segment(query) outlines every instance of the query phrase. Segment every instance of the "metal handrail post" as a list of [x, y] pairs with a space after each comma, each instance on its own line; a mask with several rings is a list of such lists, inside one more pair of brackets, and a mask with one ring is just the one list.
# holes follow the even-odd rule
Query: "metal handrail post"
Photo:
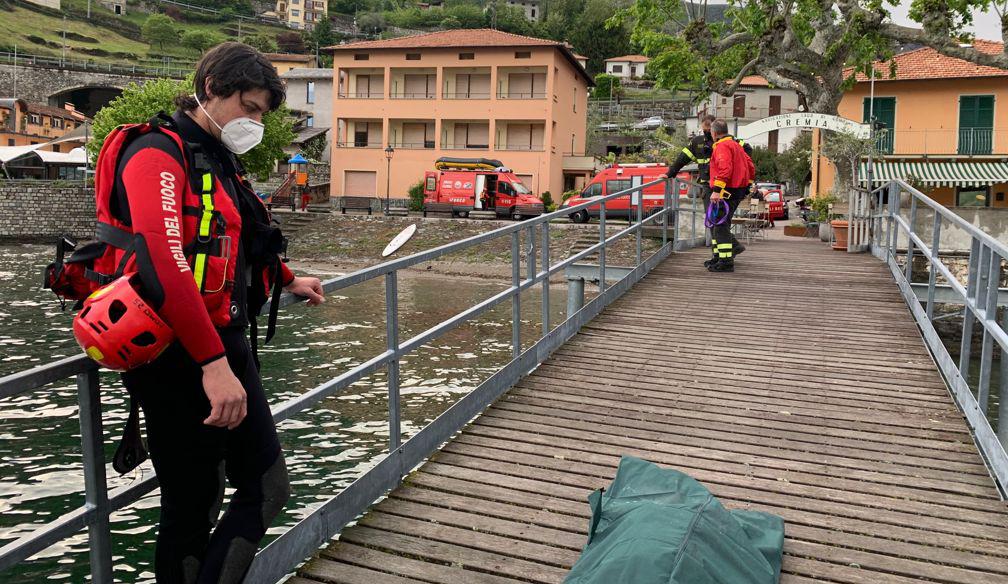
[[[1003, 346], [1000, 362], [1000, 386], [1001, 398], [999, 401], [999, 418], [998, 427], [996, 432], [1000, 442], [1005, 449], [1008, 450], [1008, 353]], [[1008, 309], [1002, 311], [1001, 328], [1008, 333]]]
[[888, 256], [895, 258], [899, 233], [899, 229], [895, 219], [900, 210], [900, 203], [901, 189], [898, 183], [893, 182], [890, 186], [889, 197], [889, 224], [887, 232]]
[[939, 213], [935, 212], [933, 225], [932, 244], [930, 251], [930, 267], [926, 313], [928, 319], [933, 321], [933, 314], [937, 273], [936, 262], [940, 261], [938, 256], [939, 252], [940, 240], [942, 221], [942, 217]]
[[605, 274], [606, 270], [606, 207], [604, 199], [600, 207], [599, 223], [600, 229], [599, 241], [601, 245], [599, 249], [599, 290], [600, 294], [605, 290], [606, 286]]
[[969, 258], [966, 293], [964, 300], [964, 314], [960, 350], [960, 359], [959, 368], [960, 372], [968, 371], [972, 345], [972, 338], [974, 326], [974, 315], [970, 305], [970, 299], [975, 296], [974, 291], [978, 284], [978, 274], [980, 269], [982, 252], [982, 244], [975, 236], [972, 241], [971, 250]]
[[549, 222], [544, 222], [541, 227], [541, 261], [542, 269], [546, 276], [542, 282], [542, 335], [545, 336], [550, 332], [550, 284], [549, 280], [550, 262], [550, 244]]
[[537, 252], [537, 245], [535, 229], [534, 225], [527, 227], [527, 241], [529, 246], [527, 256], [527, 278], [530, 282], [535, 279], [537, 272], [536, 266]]
[[96, 584], [113, 584], [109, 514], [110, 512], [106, 479], [98, 369], [95, 367], [77, 375], [77, 381], [85, 486], [85, 506], [95, 509], [94, 520], [88, 525], [89, 554], [92, 582]]
[[[985, 326], [981, 350], [980, 373], [977, 400], [982, 412], [986, 415], [989, 408], [989, 402], [990, 384], [992, 369], [994, 338]], [[988, 275], [985, 284], [985, 295], [984, 299], [985, 313], [985, 318], [996, 323], [1001, 265], [1001, 257], [992, 249], [989, 255]], [[1006, 358], [1003, 354], [1002, 359]]]
[[[387, 362], [389, 422], [389, 445], [390, 453], [398, 449], [401, 445], [400, 395], [399, 378], [399, 361], [396, 357]], [[397, 352], [399, 347], [398, 336], [398, 300], [397, 271], [391, 271], [385, 276], [386, 308], [386, 324], [387, 346], [388, 351]]]
[[911, 202], [908, 226], [908, 244], [906, 256], [906, 263], [904, 267], [905, 271], [905, 276], [908, 282], [912, 282], [912, 267], [914, 252], [914, 239], [909, 234], [916, 234], [917, 197], [911, 193]]
[[678, 194], [678, 179], [671, 179], [665, 183], [664, 190], [663, 208], [664, 214], [663, 221], [662, 244], [663, 248], [668, 242], [668, 231], [670, 216], [673, 222], [673, 243], [676, 239], [678, 216], [678, 195], [676, 199], [674, 212], [672, 208], [673, 204], [671, 201], [671, 193], [674, 188]]
[[520, 231], [512, 232], [512, 348], [513, 358], [517, 358], [521, 354], [520, 317], [520, 254], [521, 250], [520, 241]]
[[642, 244], [643, 222], [643, 206], [644, 196], [643, 189], [637, 192], [638, 200], [637, 210], [636, 243], [635, 266], [639, 266], [642, 262]]

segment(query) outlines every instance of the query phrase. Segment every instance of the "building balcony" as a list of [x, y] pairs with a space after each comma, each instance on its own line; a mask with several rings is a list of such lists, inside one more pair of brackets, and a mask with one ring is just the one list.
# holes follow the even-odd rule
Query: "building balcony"
[[495, 149], [501, 151], [512, 151], [541, 152], [545, 150], [545, 142], [544, 138], [545, 124], [540, 121], [498, 121], [496, 125], [496, 132]]
[[379, 119], [338, 119], [336, 125], [336, 136], [334, 141], [337, 148], [379, 149], [383, 147], [383, 138], [382, 134], [383, 122]]
[[389, 99], [435, 99], [437, 95], [437, 70], [433, 68], [394, 68], [390, 70]]
[[489, 120], [442, 120], [441, 148], [445, 150], [489, 150], [490, 139]]
[[547, 69], [543, 67], [523, 67], [519, 68], [509, 67], [499, 67], [498, 72], [498, 85], [496, 93], [498, 99], [520, 100], [545, 99], [547, 86]]
[[444, 68], [444, 80], [442, 90], [442, 98], [456, 100], [487, 100], [491, 98], [491, 71], [489, 67], [476, 67], [472, 68]]
[[940, 128], [934, 129], [882, 130], [877, 132], [877, 149], [881, 155], [891, 156], [1008, 156], [1008, 131], [996, 128]]
[[337, 99], [383, 99], [385, 95], [385, 87], [384, 70], [380, 68], [340, 68], [337, 73], [339, 84], [337, 95]]
[[393, 148], [411, 150], [435, 149], [435, 120], [389, 120], [389, 143]]

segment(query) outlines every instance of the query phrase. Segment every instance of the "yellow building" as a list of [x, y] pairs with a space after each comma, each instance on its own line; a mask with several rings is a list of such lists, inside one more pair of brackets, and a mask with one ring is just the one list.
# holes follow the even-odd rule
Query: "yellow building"
[[299, 68], [311, 68], [316, 66], [315, 57], [311, 55], [280, 53], [264, 53], [264, 55], [276, 69], [279, 76], [292, 69]]
[[[517, 174], [534, 194], [550, 191], [556, 200], [565, 189], [579, 187], [594, 167], [592, 159], [584, 157], [587, 97], [592, 81], [567, 46], [556, 42], [485, 29], [481, 30], [453, 30], [387, 40], [360, 42], [332, 47], [337, 90], [333, 105], [333, 148], [331, 158], [331, 195], [384, 196], [387, 177], [390, 197], [406, 198], [409, 187], [423, 179], [424, 172], [433, 169], [435, 160], [442, 156], [498, 159]], [[394, 150], [390, 164], [384, 149], [390, 145]]]
[[[908, 180], [938, 202], [950, 207], [1008, 207], [1008, 91], [1008, 71], [974, 64], [942, 55], [930, 48], [922, 48], [895, 56], [896, 76], [890, 79], [890, 62], [875, 63], [874, 117], [884, 128], [879, 134], [878, 146], [881, 153], [874, 166], [874, 181], [876, 185], [894, 178]], [[859, 74], [856, 85], [845, 95], [839, 107], [839, 116], [868, 123], [871, 108], [869, 78]], [[828, 192], [833, 185], [834, 167], [818, 154], [818, 141], [814, 139], [812, 178], [812, 194]], [[1001, 53], [1002, 43], [975, 40], [975, 48], [990, 53]], [[867, 164], [863, 161], [858, 170], [861, 181], [867, 181]]]
[[318, 21], [328, 18], [328, 11], [327, 0], [278, 0], [275, 11], [278, 17], [290, 27], [298, 29], [311, 30]]
[[[30, 103], [20, 99], [0, 99], [0, 147], [10, 147], [43, 144], [67, 136], [90, 120], [68, 103], [62, 108]], [[78, 140], [68, 141], [47, 145], [44, 149], [60, 152], [65, 152], [84, 145], [84, 136]]]

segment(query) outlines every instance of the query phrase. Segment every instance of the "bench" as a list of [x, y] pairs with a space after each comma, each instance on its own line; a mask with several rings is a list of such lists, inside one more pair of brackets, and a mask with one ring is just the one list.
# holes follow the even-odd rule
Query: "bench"
[[344, 196], [341, 201], [340, 208], [342, 214], [346, 214], [347, 209], [366, 210], [368, 215], [372, 215], [372, 198], [368, 197]]

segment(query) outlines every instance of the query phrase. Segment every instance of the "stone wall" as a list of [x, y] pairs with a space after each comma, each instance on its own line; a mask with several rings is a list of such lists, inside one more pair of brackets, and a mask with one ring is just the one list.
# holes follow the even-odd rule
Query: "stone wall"
[[94, 235], [95, 213], [93, 188], [85, 188], [62, 181], [0, 181], [0, 240], [39, 241], [50, 241], [61, 235], [69, 235], [79, 240], [92, 239]]

